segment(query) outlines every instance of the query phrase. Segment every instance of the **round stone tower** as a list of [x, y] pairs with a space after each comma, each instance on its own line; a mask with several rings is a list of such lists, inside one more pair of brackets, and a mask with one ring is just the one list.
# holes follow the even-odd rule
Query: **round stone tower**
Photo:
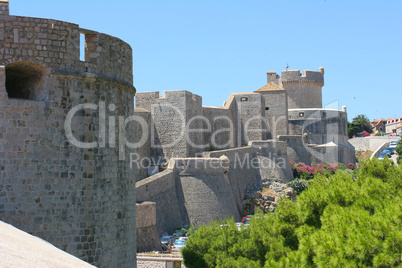
[[[123, 120], [133, 113], [133, 98], [135, 94], [132, 70], [132, 49], [128, 44], [114, 37], [93, 31], [81, 29], [78, 25], [57, 20], [12, 16], [8, 15], [8, 1], [0, 0], [0, 7], [0, 138], [0, 220], [46, 240], [58, 247], [96, 266], [109, 267], [135, 267], [136, 237], [135, 203], [136, 199], [134, 171], [129, 166], [125, 149], [126, 141], [132, 140], [130, 126]], [[80, 43], [85, 41], [85, 55], [80, 55]]]
[[318, 72], [313, 71], [303, 70], [301, 73], [300, 70], [290, 70], [282, 71], [282, 74], [280, 78], [275, 72], [268, 72], [267, 77], [268, 83], [273, 82], [277, 84], [286, 90], [288, 95], [288, 109], [311, 108], [322, 108], [322, 88], [324, 84], [324, 68], [320, 67]]

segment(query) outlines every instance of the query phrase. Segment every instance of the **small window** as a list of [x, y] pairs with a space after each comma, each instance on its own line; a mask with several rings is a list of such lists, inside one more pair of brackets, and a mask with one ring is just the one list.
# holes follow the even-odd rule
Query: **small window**
[[265, 107], [265, 110], [268, 111], [269, 109], [269, 107]]
[[322, 116], [325, 118], [326, 116], [326, 112], [323, 112]]
[[300, 112], [299, 115], [299, 117], [304, 117], [304, 112]]
[[248, 101], [248, 98], [246, 97], [241, 97], [240, 101], [242, 102], [247, 101]]
[[86, 53], [85, 55], [86, 51], [85, 52], [86, 45], [86, 39], [85, 34], [81, 33], [80, 34], [80, 61], [86, 61]]

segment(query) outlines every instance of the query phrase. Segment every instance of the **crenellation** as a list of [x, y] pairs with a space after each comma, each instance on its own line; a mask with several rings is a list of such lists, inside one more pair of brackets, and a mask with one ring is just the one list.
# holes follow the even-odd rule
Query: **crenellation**
[[322, 86], [324, 85], [323, 73], [319, 72], [304, 70], [301, 73], [300, 70], [290, 70], [286, 71], [283, 71], [282, 74], [281, 80], [282, 84], [284, 83], [297, 82], [314, 83], [318, 84]]
[[[92, 64], [90, 68], [92, 72], [104, 75], [108, 74], [131, 83], [133, 78], [132, 73], [132, 50], [130, 46], [119, 39], [111, 36], [93, 31], [82, 29], [76, 24], [47, 19], [41, 19], [39, 25], [35, 18], [31, 18], [14, 16], [5, 16], [1, 18], [4, 23], [4, 30], [0, 30], [0, 41], [4, 41], [3, 46], [5, 48], [12, 46], [14, 49], [6, 49], [3, 54], [3, 60], [1, 63], [6, 64], [15, 61], [17, 55], [22, 55], [26, 56], [26, 60], [45, 62], [49, 68], [61, 68], [61, 62], [67, 63], [62, 67], [69, 70], [79, 70], [86, 73], [88, 70], [87, 62]], [[79, 61], [80, 49], [80, 32], [85, 32], [87, 45], [86, 50], [86, 62]], [[119, 69], [115, 68], [116, 61], [125, 68]], [[104, 60], [113, 58], [116, 60]]]
[[0, 0], [0, 15], [9, 15], [9, 1], [7, 0]]

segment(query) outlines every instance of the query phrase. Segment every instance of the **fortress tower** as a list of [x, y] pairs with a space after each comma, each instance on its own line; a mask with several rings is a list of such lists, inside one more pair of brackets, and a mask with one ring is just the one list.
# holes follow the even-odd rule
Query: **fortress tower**
[[[0, 0], [0, 205], [0, 220], [41, 238], [89, 263], [103, 267], [135, 267], [136, 235], [136, 217], [135, 206], [136, 196], [134, 170], [129, 168], [127, 157], [117, 129], [119, 116], [126, 118], [133, 113], [133, 98], [135, 94], [132, 70], [132, 49], [128, 44], [115, 37], [80, 28], [75, 24], [56, 20], [14, 16], [8, 16], [8, 1]], [[80, 37], [85, 38], [85, 61], [80, 60]], [[130, 141], [132, 132], [128, 125], [126, 138]]]
[[267, 79], [268, 83], [272, 82], [278, 85], [286, 90], [288, 95], [288, 109], [309, 108], [322, 108], [322, 88], [324, 84], [324, 68], [320, 67], [318, 72], [313, 71], [303, 70], [301, 73], [300, 70], [294, 70], [282, 71], [282, 75], [281, 77], [272, 71], [267, 73]]

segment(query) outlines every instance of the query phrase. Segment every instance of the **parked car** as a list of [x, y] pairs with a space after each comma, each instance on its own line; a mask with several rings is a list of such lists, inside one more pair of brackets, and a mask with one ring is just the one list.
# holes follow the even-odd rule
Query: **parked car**
[[[180, 249], [186, 246], [186, 239], [177, 239], [179, 240], [175, 240], [174, 247], [176, 249]], [[180, 237], [183, 238], [185, 237]]]
[[176, 237], [174, 236], [164, 236], [160, 238], [162, 250], [164, 252], [170, 252], [170, 251], [173, 246], [175, 242]]
[[385, 158], [386, 157], [390, 158], [391, 156], [391, 155], [390, 151], [387, 151], [385, 150], [383, 151], [379, 154], [378, 159], [381, 160]]
[[392, 148], [396, 148], [398, 145], [400, 140], [396, 141], [391, 141], [389, 147]]
[[244, 217], [243, 216], [242, 223], [245, 224], [250, 224], [250, 219], [254, 216], [252, 215], [248, 215]]
[[387, 148], [382, 152], [390, 153], [388, 154], [393, 155], [395, 152], [394, 153], [395, 149], [393, 148], [389, 147]]
[[180, 229], [175, 229], [177, 230], [173, 233], [173, 237], [174, 235], [177, 239], [178, 238], [185, 235], [186, 232]]
[[183, 236], [185, 237], [181, 237], [177, 240], [182, 240], [186, 241], [189, 237], [187, 236]]

